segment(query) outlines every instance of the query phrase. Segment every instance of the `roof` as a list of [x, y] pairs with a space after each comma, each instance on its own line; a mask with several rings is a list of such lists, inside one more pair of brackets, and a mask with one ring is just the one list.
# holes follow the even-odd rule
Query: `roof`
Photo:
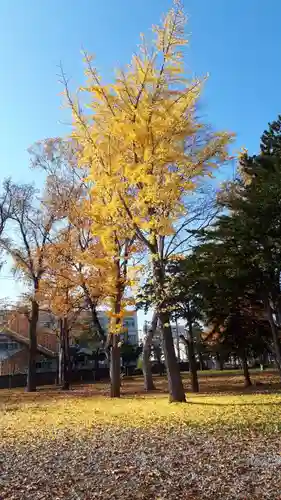
[[[0, 334], [4, 334], [8, 336], [19, 343], [29, 346], [29, 338], [26, 337], [12, 330], [8, 327], [4, 327], [0, 330]], [[39, 344], [37, 344], [37, 351], [45, 356], [49, 358], [55, 358], [57, 357], [57, 353]]]

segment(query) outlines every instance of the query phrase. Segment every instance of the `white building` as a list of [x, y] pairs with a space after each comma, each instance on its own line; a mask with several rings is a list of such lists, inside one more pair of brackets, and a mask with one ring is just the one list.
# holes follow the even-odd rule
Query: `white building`
[[[187, 361], [188, 359], [187, 349], [185, 344], [180, 338], [182, 335], [186, 337], [186, 329], [185, 325], [178, 323], [171, 323], [171, 327], [173, 336], [176, 356], [179, 361]], [[153, 344], [162, 344], [161, 333], [157, 328], [153, 340]], [[150, 323], [145, 323], [143, 330], [143, 338], [145, 337], [147, 330], [150, 326]]]
[[186, 326], [182, 324], [178, 323], [172, 323], [171, 325], [174, 342], [175, 350], [178, 361], [184, 361], [182, 362], [188, 361], [188, 356], [186, 344], [182, 341], [181, 336], [187, 337], [187, 335]]
[[[125, 332], [122, 336], [128, 342], [133, 345], [137, 345], [139, 342], [138, 330], [137, 311], [132, 311], [129, 313], [127, 313], [123, 320], [123, 325]], [[98, 311], [98, 317], [102, 327], [106, 331], [108, 331], [109, 319], [106, 311]]]

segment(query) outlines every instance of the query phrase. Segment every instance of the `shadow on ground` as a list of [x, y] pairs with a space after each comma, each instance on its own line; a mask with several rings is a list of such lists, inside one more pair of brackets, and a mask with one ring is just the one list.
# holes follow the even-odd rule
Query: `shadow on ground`
[[[252, 377], [253, 385], [247, 388], [244, 387], [244, 380], [242, 374], [225, 373], [219, 372], [215, 374], [202, 373], [199, 375], [200, 391], [201, 396], [214, 394], [229, 395], [268, 394], [272, 394], [281, 393], [281, 385], [277, 373], [273, 371], [267, 371], [265, 372], [253, 372]], [[24, 389], [0, 390], [0, 407], [10, 405], [33, 402], [47, 400], [45, 401], [57, 400], [61, 398], [82, 398], [105, 397], [109, 396], [109, 381], [100, 383], [75, 385], [68, 391], [63, 391], [58, 387], [51, 386], [47, 387], [39, 387], [36, 393], [26, 393]], [[122, 379], [122, 386], [121, 390], [122, 396], [127, 398], [134, 397], [157, 397], [168, 393], [168, 389], [166, 377], [154, 376], [156, 390], [148, 394], [144, 390], [142, 377], [130, 377]], [[189, 374], [183, 374], [184, 387], [187, 392], [190, 392], [190, 387]], [[205, 405], [212, 405], [212, 403], [196, 402], [193, 401], [192, 404]], [[242, 401], [236, 404], [247, 405]]]

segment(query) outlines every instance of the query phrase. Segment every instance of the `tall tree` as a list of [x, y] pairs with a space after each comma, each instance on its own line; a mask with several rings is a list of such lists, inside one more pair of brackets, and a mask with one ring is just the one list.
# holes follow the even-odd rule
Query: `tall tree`
[[61, 231], [60, 240], [64, 239], [69, 240], [69, 249], [67, 258], [72, 278], [83, 289], [86, 301], [91, 311], [93, 324], [102, 342], [106, 343], [106, 333], [103, 329], [98, 319], [97, 310], [101, 293], [101, 284], [104, 278], [104, 266], [97, 265], [96, 259], [100, 257], [100, 265], [103, 257], [102, 248], [92, 231], [90, 217], [85, 212], [85, 203], [89, 202], [90, 192], [84, 180], [90, 172], [87, 166], [80, 168], [77, 163], [77, 144], [73, 140], [57, 138], [50, 138], [34, 144], [29, 150], [31, 157], [32, 168], [38, 168], [46, 173], [46, 189], [48, 193], [48, 205], [59, 211], [63, 221], [64, 231]]
[[179, 2], [175, 1], [174, 6], [159, 26], [154, 27], [155, 42], [150, 48], [143, 38], [140, 53], [134, 56], [126, 72], [121, 69], [113, 85], [103, 85], [91, 61], [91, 57], [85, 54], [87, 81], [86, 90], [90, 95], [91, 116], [82, 113], [79, 106], [68, 96], [75, 122], [74, 136], [81, 148], [80, 163], [91, 165], [92, 193], [107, 192], [110, 187], [114, 195], [103, 209], [103, 214], [118, 220], [123, 219], [146, 248], [150, 256], [157, 297], [157, 311], [163, 335], [163, 343], [168, 376], [170, 401], [186, 401], [175, 353], [169, 315], [162, 305], [162, 295], [165, 284], [165, 238], [173, 236], [177, 224], [188, 210], [188, 194], [195, 189], [196, 182], [218, 164], [226, 160], [226, 146], [231, 136], [225, 133], [213, 134], [196, 120], [195, 110], [202, 86], [202, 81], [186, 79], [183, 64], [183, 47], [186, 43], [184, 36], [185, 17]]
[[263, 299], [268, 282], [258, 264], [257, 254], [253, 254], [254, 248], [251, 244], [251, 228], [243, 225], [248, 218], [240, 218], [237, 213], [221, 216], [213, 226], [211, 231], [201, 233], [202, 243], [195, 250], [192, 256], [193, 265], [196, 272], [197, 283], [195, 289], [201, 298], [201, 309], [206, 324], [211, 326], [211, 338], [217, 339], [217, 345], [229, 354], [234, 352], [240, 359], [244, 368], [246, 384], [250, 383], [249, 376], [247, 372], [247, 357], [255, 352], [259, 343], [264, 350], [268, 342], [268, 329], [264, 326], [265, 318]]
[[240, 264], [248, 276], [248, 281], [255, 290], [263, 304], [271, 328], [277, 365], [281, 375], [281, 353], [278, 329], [281, 325], [280, 307], [281, 303], [280, 283], [281, 231], [281, 158], [280, 154], [281, 130], [281, 122], [279, 117], [278, 120], [269, 125], [269, 130], [262, 135], [259, 155], [249, 156], [246, 151], [241, 155], [239, 175], [235, 182], [231, 183], [220, 197], [220, 201], [231, 213], [220, 220], [220, 228], [225, 234], [224, 241], [228, 238], [228, 245], [233, 247], [232, 252], [240, 256]]
[[176, 318], [181, 318], [186, 322], [187, 336], [182, 335], [181, 339], [187, 347], [192, 391], [199, 392], [199, 388], [195, 347], [194, 327], [202, 316], [200, 311], [201, 301], [196, 289], [197, 280], [193, 260], [188, 256], [170, 262], [167, 269], [169, 280], [167, 288], [167, 300], [170, 305], [170, 308]]
[[[111, 394], [115, 397], [120, 395], [120, 356], [119, 335], [123, 328], [122, 324], [123, 308], [126, 301], [124, 296], [125, 290], [130, 281], [128, 276], [129, 260], [135, 247], [133, 232], [120, 218], [108, 217], [107, 213], [101, 214], [108, 204], [112, 203], [114, 192], [110, 187], [106, 190], [94, 192], [90, 189], [91, 183], [87, 184], [85, 180], [89, 173], [88, 163], [79, 166], [77, 162], [81, 148], [75, 139], [63, 141], [59, 139], [50, 139], [36, 144], [32, 149], [33, 159], [33, 166], [43, 169], [47, 174], [47, 185], [50, 195], [51, 204], [55, 205], [64, 219], [66, 228], [70, 228], [72, 242], [69, 248], [75, 249], [71, 257], [68, 253], [68, 263], [72, 274], [83, 291], [92, 314], [92, 320], [101, 338], [107, 349], [111, 366]], [[97, 307], [103, 288], [103, 298], [110, 310], [110, 332], [107, 336], [99, 322], [97, 312]], [[97, 253], [99, 247], [99, 256]]]
[[57, 217], [56, 211], [46, 209], [44, 203], [38, 200], [35, 188], [31, 185], [19, 185], [11, 183], [7, 184], [7, 192], [6, 194], [9, 205], [13, 206], [13, 210], [9, 217], [10, 225], [9, 237], [1, 241], [6, 251], [11, 255], [14, 260], [16, 270], [24, 280], [29, 288], [31, 308], [29, 319], [29, 357], [28, 366], [27, 389], [30, 392], [36, 390], [36, 368], [37, 338], [36, 336], [39, 313], [39, 301], [41, 280], [46, 268], [46, 258], [47, 248], [52, 235]]

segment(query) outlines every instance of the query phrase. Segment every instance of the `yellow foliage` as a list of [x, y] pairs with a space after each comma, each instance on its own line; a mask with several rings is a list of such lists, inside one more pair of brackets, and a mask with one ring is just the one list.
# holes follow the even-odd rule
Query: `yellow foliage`
[[[81, 146], [80, 165], [90, 164], [90, 178], [93, 184], [92, 193], [91, 215], [96, 224], [95, 230], [101, 233], [103, 244], [113, 251], [113, 236], [115, 231], [133, 234], [137, 224], [138, 231], [151, 231], [161, 235], [173, 234], [173, 225], [185, 210], [184, 201], [185, 194], [194, 189], [196, 178], [206, 174], [219, 163], [227, 159], [226, 146], [231, 138], [229, 133], [214, 134], [200, 144], [197, 140], [203, 126], [196, 121], [196, 105], [201, 94], [203, 81], [185, 79], [182, 48], [187, 42], [184, 37], [185, 16], [179, 3], [175, 1], [175, 7], [168, 13], [161, 26], [153, 27], [156, 37], [153, 50], [147, 47], [143, 39], [139, 55], [134, 55], [126, 72], [120, 70], [113, 85], [102, 85], [96, 71], [91, 65], [91, 57], [85, 54], [87, 85], [82, 89], [90, 95], [90, 106], [93, 111], [90, 121], [73, 109], [75, 127], [73, 134]], [[187, 147], [187, 140], [193, 146]]]
[[[183, 62], [183, 48], [188, 43], [184, 35], [186, 18], [178, 0], [160, 25], [154, 27], [155, 38], [152, 47], [148, 46], [143, 36], [139, 53], [134, 55], [126, 70], [119, 70], [113, 83], [105, 86], [92, 63], [93, 57], [84, 53], [86, 83], [81, 90], [87, 93], [91, 114], [81, 112], [79, 107], [69, 98], [73, 116], [73, 137], [79, 145], [78, 160], [81, 167], [89, 166], [88, 184], [91, 198], [88, 208], [88, 214], [91, 219], [93, 232], [100, 240], [109, 262], [113, 262], [112, 273], [112, 295], [120, 301], [126, 287], [136, 284], [134, 277], [127, 280], [127, 268], [125, 264], [136, 251], [136, 239], [148, 249], [156, 261], [163, 259], [160, 239], [173, 234], [178, 220], [186, 214], [186, 196], [195, 189], [197, 180], [209, 174], [218, 165], [228, 159], [227, 147], [232, 135], [225, 132], [215, 134], [207, 133], [204, 125], [198, 122], [196, 115], [196, 107], [200, 97], [204, 80], [186, 78]], [[116, 303], [112, 310], [115, 314]]]

